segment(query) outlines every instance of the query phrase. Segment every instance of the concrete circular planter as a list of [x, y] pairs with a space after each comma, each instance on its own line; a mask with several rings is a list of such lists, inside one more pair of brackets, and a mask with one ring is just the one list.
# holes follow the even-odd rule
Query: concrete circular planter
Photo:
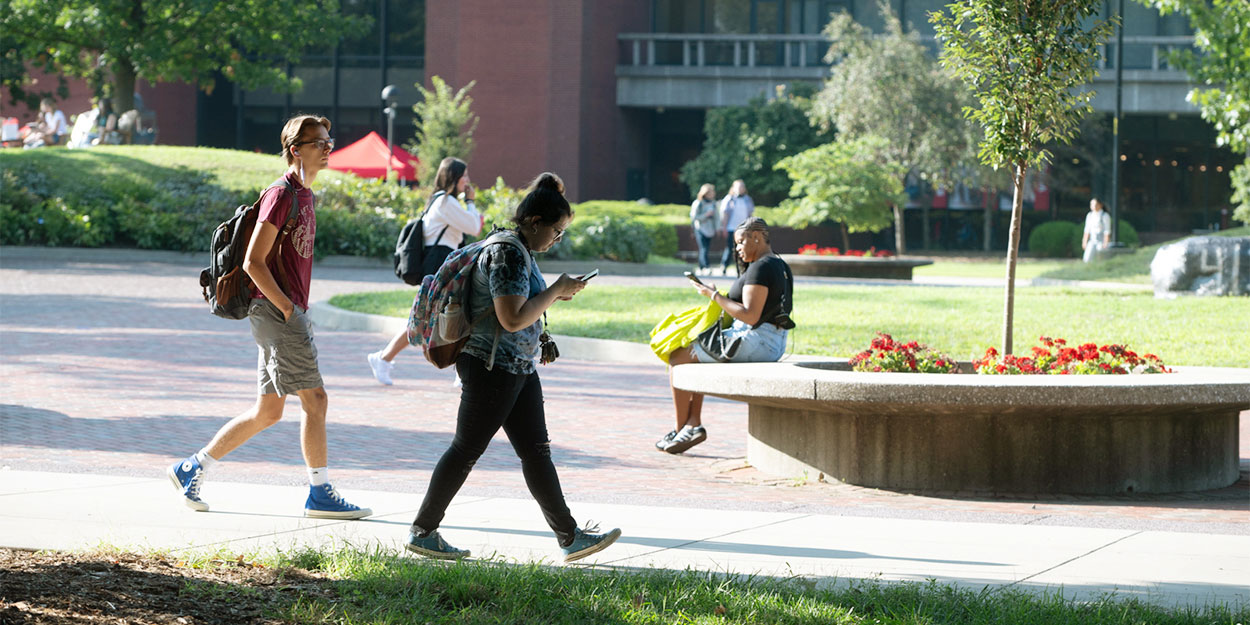
[[1025, 494], [1109, 494], [1193, 491], [1225, 487], [1238, 480], [1238, 412], [1250, 408], [1250, 370], [1184, 367], [1171, 374], [1088, 376], [1000, 376], [852, 372], [844, 361], [683, 365], [674, 368], [673, 381], [676, 387], [749, 403], [747, 458], [762, 471], [782, 476], [823, 475], [852, 484], [898, 490]]
[[794, 275], [809, 276], [912, 280], [912, 271], [915, 267], [933, 264], [932, 260], [924, 258], [900, 258], [896, 257], [872, 258], [849, 256], [825, 256], [806, 254], [781, 254], [781, 258], [790, 266]]

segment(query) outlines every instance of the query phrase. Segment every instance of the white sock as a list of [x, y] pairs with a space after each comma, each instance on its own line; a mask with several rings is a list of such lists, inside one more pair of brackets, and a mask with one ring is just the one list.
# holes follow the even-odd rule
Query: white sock
[[194, 454], [195, 459], [201, 466], [203, 470], [206, 470], [216, 463], [217, 459], [213, 458], [208, 452], [207, 448], [204, 448]]
[[307, 470], [311, 486], [317, 486], [329, 484], [328, 473], [328, 468], [326, 467], [315, 468], [309, 467]]

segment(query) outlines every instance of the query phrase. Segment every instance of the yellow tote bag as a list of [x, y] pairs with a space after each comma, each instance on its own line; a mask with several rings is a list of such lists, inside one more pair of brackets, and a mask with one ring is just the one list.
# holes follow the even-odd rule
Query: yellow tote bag
[[678, 313], [670, 314], [650, 331], [650, 347], [657, 356], [667, 364], [669, 354], [676, 350], [693, 344], [700, 333], [719, 320], [723, 309], [716, 303], [709, 299], [706, 305], [697, 306]]

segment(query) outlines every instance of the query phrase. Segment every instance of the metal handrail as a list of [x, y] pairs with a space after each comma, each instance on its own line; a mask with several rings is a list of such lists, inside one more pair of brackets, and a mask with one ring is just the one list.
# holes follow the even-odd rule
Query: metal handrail
[[[829, 44], [831, 40], [819, 34], [717, 34], [695, 33], [620, 33], [617, 41], [627, 45], [630, 53], [624, 56], [623, 66], [646, 66], [663, 65], [689, 67], [708, 67], [708, 44], [733, 45], [732, 67], [754, 67], [759, 65], [759, 51], [762, 45], [783, 45], [779, 66], [785, 67], [809, 67], [822, 64], [819, 53], [808, 54], [810, 44]], [[1124, 36], [1125, 46], [1152, 45], [1150, 67], [1152, 71], [1166, 70], [1166, 53], [1173, 49], [1193, 46], [1193, 36]], [[681, 62], [657, 63], [656, 43], [681, 43]], [[1103, 51], [1097, 68], [1104, 69], [1115, 66], [1107, 61], [1114, 48], [1114, 42], [1102, 44]], [[936, 40], [932, 37], [918, 37], [924, 43], [931, 46]]]

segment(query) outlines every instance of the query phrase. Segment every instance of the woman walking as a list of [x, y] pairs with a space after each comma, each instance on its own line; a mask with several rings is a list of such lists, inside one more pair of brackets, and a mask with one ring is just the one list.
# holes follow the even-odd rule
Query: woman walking
[[710, 275], [709, 251], [711, 243], [717, 232], [718, 207], [717, 207], [714, 184], [706, 183], [701, 186], [698, 195], [691, 205], [690, 215], [692, 230], [698, 249], [698, 275]]
[[[437, 171], [430, 206], [423, 212], [424, 252], [422, 264], [423, 275], [430, 275], [436, 272], [450, 253], [461, 246], [466, 235], [476, 236], [480, 233], [483, 223], [483, 216], [477, 211], [474, 203], [476, 194], [469, 179], [466, 162], [451, 156], [443, 159]], [[381, 384], [392, 385], [393, 360], [409, 344], [406, 329], [396, 334], [383, 350], [368, 354], [367, 358], [375, 378]], [[463, 206], [457, 199], [462, 194], [465, 200]]]
[[578, 528], [566, 504], [552, 459], [544, 412], [543, 393], [533, 360], [547, 338], [542, 325], [545, 311], [558, 300], [569, 300], [584, 288], [586, 283], [564, 274], [548, 288], [531, 253], [548, 251], [562, 236], [574, 214], [563, 194], [563, 182], [552, 173], [541, 174], [518, 206], [514, 218], [515, 230], [501, 230], [491, 235], [513, 238], [520, 246], [501, 241], [482, 250], [473, 273], [468, 317], [475, 318], [487, 311], [494, 311], [474, 327], [469, 340], [456, 362], [456, 370], [463, 384], [456, 429], [452, 442], [435, 467], [423, 502], [411, 526], [407, 549], [424, 556], [442, 559], [460, 559], [471, 553], [451, 546], [437, 532], [447, 508], [497, 431], [502, 427], [521, 461], [524, 479], [555, 535], [568, 563], [605, 549], [621, 535], [618, 528], [599, 535], [594, 527]]

